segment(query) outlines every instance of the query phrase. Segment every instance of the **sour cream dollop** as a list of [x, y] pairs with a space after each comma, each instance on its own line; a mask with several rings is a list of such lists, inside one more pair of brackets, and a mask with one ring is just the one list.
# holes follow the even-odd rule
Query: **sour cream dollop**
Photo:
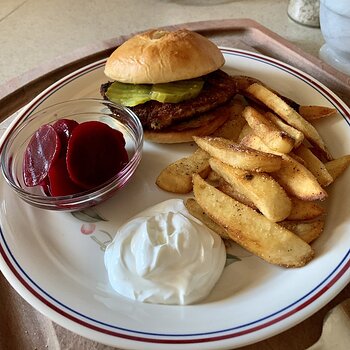
[[221, 275], [225, 264], [226, 254], [224, 245], [220, 237], [194, 217], [189, 214], [181, 199], [171, 199], [147, 209], [136, 216], [119, 228], [113, 241], [106, 249], [104, 259], [110, 283], [115, 291], [126, 297], [143, 302], [163, 304], [177, 304], [182, 305], [194, 303], [206, 297], [211, 291]]

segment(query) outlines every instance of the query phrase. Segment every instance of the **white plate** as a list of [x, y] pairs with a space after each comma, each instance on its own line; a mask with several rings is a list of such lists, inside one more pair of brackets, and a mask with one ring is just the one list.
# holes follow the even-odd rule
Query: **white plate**
[[[40, 210], [29, 206], [17, 198], [1, 177], [0, 182], [1, 199], [0, 208], [1, 233], [0, 240], [0, 266], [3, 273], [12, 285], [30, 304], [56, 322], [74, 332], [103, 343], [129, 349], [217, 349], [232, 348], [259, 341], [283, 331], [310, 316], [332, 299], [350, 281], [350, 218], [347, 211], [350, 206], [349, 171], [340, 178], [329, 190], [329, 210], [325, 231], [314, 245], [317, 257], [306, 266], [299, 269], [286, 269], [271, 265], [237, 248], [231, 251], [238, 259], [226, 267], [221, 279], [209, 297], [197, 305], [185, 306], [170, 306], [146, 304], [132, 301], [118, 295], [111, 290], [103, 263], [103, 244], [111, 239], [117, 227], [132, 215], [153, 204], [175, 196], [159, 190], [154, 183], [159, 172], [166, 164], [186, 154], [193, 149], [194, 145], [153, 145], [146, 142], [142, 161], [134, 177], [128, 186], [107, 202], [77, 218], [70, 214]], [[349, 109], [328, 89], [306, 74], [285, 64], [264, 56], [239, 50], [224, 48], [226, 61], [225, 70], [232, 74], [246, 74], [260, 79], [283, 94], [301, 103], [333, 106], [339, 110], [339, 116], [318, 123], [318, 128], [335, 157], [350, 153]], [[17, 121], [27, 116], [30, 112], [60, 101], [82, 97], [99, 97], [99, 85], [106, 80], [103, 73], [104, 61], [99, 61], [75, 72], [54, 84], [40, 95], [18, 116]]]

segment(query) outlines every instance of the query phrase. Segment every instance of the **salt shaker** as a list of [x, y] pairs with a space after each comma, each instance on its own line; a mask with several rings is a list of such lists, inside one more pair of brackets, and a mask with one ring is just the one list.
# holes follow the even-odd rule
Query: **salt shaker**
[[300, 24], [312, 27], [320, 27], [319, 16], [319, 12], [320, 4], [319, 0], [290, 0], [288, 7], [288, 14], [291, 19]]

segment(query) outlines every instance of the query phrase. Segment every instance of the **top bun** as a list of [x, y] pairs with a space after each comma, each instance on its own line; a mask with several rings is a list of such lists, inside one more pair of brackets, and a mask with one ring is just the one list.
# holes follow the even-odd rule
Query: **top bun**
[[210, 73], [220, 68], [225, 63], [224, 58], [221, 52], [215, 44], [200, 34], [186, 30], [180, 30], [173, 32], [158, 30], [153, 30], [137, 35], [128, 40], [115, 50], [108, 59], [105, 66], [105, 74], [110, 78], [119, 82], [137, 84], [148, 84], [163, 83], [194, 78]]

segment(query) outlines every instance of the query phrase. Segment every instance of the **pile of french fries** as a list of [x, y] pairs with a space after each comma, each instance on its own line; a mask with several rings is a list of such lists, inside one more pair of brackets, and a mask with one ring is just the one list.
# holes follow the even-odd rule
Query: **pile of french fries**
[[159, 175], [155, 183], [161, 188], [170, 192], [182, 194], [193, 192], [194, 198], [187, 199], [186, 206], [190, 213], [223, 238], [233, 240], [244, 248], [268, 262], [285, 267], [302, 267], [314, 257], [314, 250], [310, 244], [319, 237], [324, 229], [326, 210], [322, 202], [327, 198], [327, 186], [331, 185], [346, 169], [350, 164], [350, 154], [334, 160], [314, 125], [318, 119], [329, 117], [336, 114], [336, 109], [320, 106], [301, 106], [252, 78], [239, 76], [239, 83], [244, 86], [233, 100], [231, 118], [211, 136], [193, 138], [198, 147], [192, 154], [169, 165]]

